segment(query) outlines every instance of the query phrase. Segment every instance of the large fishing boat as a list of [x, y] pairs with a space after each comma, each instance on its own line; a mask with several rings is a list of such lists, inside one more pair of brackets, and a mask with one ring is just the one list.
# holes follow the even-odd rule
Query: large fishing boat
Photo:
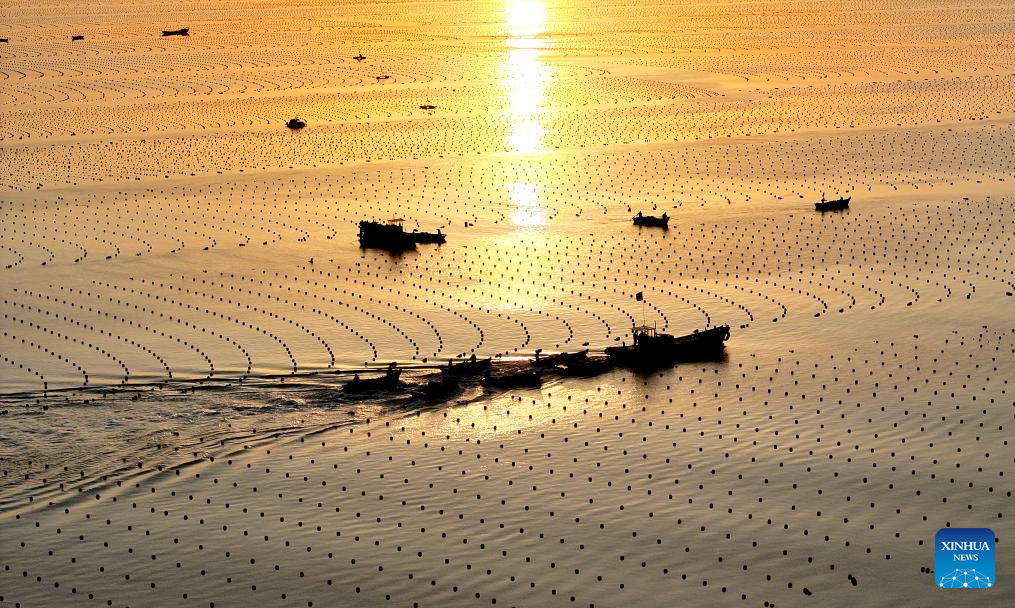
[[689, 361], [713, 358], [722, 354], [724, 347], [724, 342], [730, 338], [730, 329], [728, 324], [699, 331], [683, 336], [675, 336], [656, 332], [653, 327], [643, 326], [633, 328], [633, 344], [605, 348], [606, 354], [618, 364], [626, 367], [645, 368], [658, 367], [678, 361]]
[[183, 28], [176, 30], [162, 30], [162, 36], [189, 36], [189, 28]]
[[359, 239], [361, 248], [377, 248], [395, 252], [415, 249], [416, 244], [441, 244], [446, 242], [446, 235], [439, 230], [435, 233], [416, 231], [406, 232], [403, 226], [404, 218], [394, 218], [384, 223], [369, 221], [359, 221]]
[[401, 219], [393, 219], [385, 223], [366, 221], [359, 222], [359, 240], [361, 248], [376, 248], [396, 252], [415, 249], [417, 243], [403, 230]]

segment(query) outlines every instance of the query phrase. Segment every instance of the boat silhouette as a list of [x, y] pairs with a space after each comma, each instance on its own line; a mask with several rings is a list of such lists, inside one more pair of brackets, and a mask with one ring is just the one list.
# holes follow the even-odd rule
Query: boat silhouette
[[540, 367], [552, 367], [560, 365], [568, 366], [580, 363], [585, 361], [588, 353], [588, 349], [575, 352], [563, 352], [542, 356], [541, 349], [536, 351], [536, 356], [533, 365]]
[[413, 398], [430, 401], [443, 399], [448, 397], [455, 393], [459, 388], [459, 380], [457, 377], [442, 373], [439, 379], [430, 380], [419, 388], [410, 392]]
[[834, 200], [826, 201], [823, 195], [821, 201], [815, 203], [815, 209], [819, 211], [827, 211], [842, 210], [848, 208], [851, 197], [842, 198]]
[[162, 37], [171, 36], [189, 36], [189, 28], [182, 28], [175, 30], [162, 30]]
[[344, 385], [342, 390], [347, 393], [360, 393], [384, 390], [396, 387], [399, 383], [402, 370], [396, 367], [395, 363], [391, 362], [388, 367], [385, 375], [379, 377], [366, 379], [361, 379], [358, 373], [354, 375], [353, 379]]
[[485, 371], [490, 367], [492, 362], [490, 358], [483, 359], [479, 359], [473, 354], [468, 360], [457, 363], [449, 360], [448, 365], [444, 370], [447, 374], [458, 376], [464, 376], [473, 375]]
[[606, 354], [618, 365], [635, 368], [656, 368], [679, 361], [709, 360], [721, 355], [725, 347], [724, 342], [730, 338], [730, 329], [727, 324], [681, 336], [676, 336], [656, 332], [653, 327], [643, 326], [633, 328], [633, 344], [605, 348]]
[[438, 229], [436, 233], [420, 232], [415, 229], [410, 233], [408, 233], [409, 237], [416, 243], [421, 244], [442, 244], [446, 242], [446, 235]]
[[359, 239], [361, 248], [377, 248], [394, 252], [415, 249], [416, 244], [441, 244], [446, 242], [446, 235], [439, 230], [434, 233], [416, 231], [406, 232], [403, 227], [404, 218], [394, 218], [384, 223], [369, 221], [360, 221], [359, 226]]
[[415, 249], [416, 243], [404, 230], [401, 223], [402, 219], [393, 219], [386, 223], [367, 221], [359, 221], [359, 240], [361, 248], [371, 248], [382, 249], [393, 252], [405, 251]]
[[668, 224], [670, 217], [664, 212], [662, 216], [656, 216], [644, 215], [640, 210], [637, 215], [632, 218], [634, 224], [640, 226], [668, 228]]
[[84, 35], [72, 35], [71, 38], [72, 41], [82, 41], [86, 38], [85, 37]]

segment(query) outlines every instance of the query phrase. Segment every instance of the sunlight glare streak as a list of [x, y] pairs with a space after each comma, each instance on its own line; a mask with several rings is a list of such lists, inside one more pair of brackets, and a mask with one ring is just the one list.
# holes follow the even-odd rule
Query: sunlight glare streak
[[506, 9], [506, 23], [509, 33], [513, 37], [530, 37], [535, 36], [543, 32], [545, 28], [545, 6], [537, 0], [512, 0]]
[[[535, 0], [511, 0], [506, 9], [506, 26], [509, 36], [506, 44], [509, 48], [503, 79], [511, 116], [511, 129], [506, 140], [510, 151], [525, 154], [542, 152], [545, 129], [540, 119], [541, 108], [547, 77], [546, 69], [540, 60], [544, 41], [533, 37], [545, 32], [545, 5]], [[541, 203], [538, 184], [513, 183], [507, 185], [509, 198], [515, 207], [512, 218], [515, 225], [528, 228], [543, 226], [546, 221], [546, 212]]]

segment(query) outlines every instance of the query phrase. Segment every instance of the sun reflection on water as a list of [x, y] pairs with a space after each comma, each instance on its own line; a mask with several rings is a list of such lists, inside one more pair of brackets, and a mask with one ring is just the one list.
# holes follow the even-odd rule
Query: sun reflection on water
[[506, 16], [506, 24], [509, 34], [515, 38], [520, 38], [536, 36], [545, 30], [545, 8], [542, 2], [535, 0], [508, 0], [508, 5], [505, 10]]
[[[543, 40], [535, 37], [543, 33], [546, 28], [545, 8], [543, 3], [533, 0], [508, 0], [505, 25], [509, 38], [505, 41], [509, 48], [502, 79], [509, 104], [510, 120], [510, 131], [507, 137], [508, 150], [522, 154], [531, 154], [543, 151], [545, 131], [540, 114], [543, 101], [547, 71], [541, 60]], [[540, 184], [520, 183], [507, 184], [509, 199], [516, 207], [511, 217], [516, 225], [532, 228], [544, 225], [546, 221], [546, 212], [540, 200]]]
[[515, 208], [512, 214], [512, 220], [517, 226], [532, 227], [543, 226], [546, 222], [546, 210], [542, 203], [538, 185], [526, 183], [513, 183], [507, 185], [509, 198]]

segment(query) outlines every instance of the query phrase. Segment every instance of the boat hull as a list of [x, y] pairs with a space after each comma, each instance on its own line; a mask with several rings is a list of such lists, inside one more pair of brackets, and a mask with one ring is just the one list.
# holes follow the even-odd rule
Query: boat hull
[[491, 366], [492, 360], [488, 358], [479, 360], [469, 360], [458, 363], [449, 362], [449, 366], [443, 370], [449, 374], [455, 376], [466, 376], [478, 374], [484, 372]]
[[551, 367], [559, 365], [573, 365], [585, 361], [588, 353], [588, 349], [571, 353], [566, 352], [548, 355], [539, 357], [534, 360], [533, 364], [540, 367]]
[[643, 216], [635, 216], [632, 218], [634, 225], [648, 227], [668, 228], [669, 217], [665, 215], [661, 217], [651, 216]]
[[852, 197], [847, 197], [847, 198], [830, 201], [820, 201], [815, 203], [815, 209], [819, 211], [831, 211], [847, 209], [850, 201]]
[[443, 399], [449, 397], [459, 390], [459, 380], [455, 377], [444, 375], [440, 380], [431, 380], [417, 390], [414, 390], [410, 393], [413, 398], [430, 401]]
[[415, 249], [417, 243], [398, 225], [388, 224], [366, 221], [360, 221], [359, 226], [359, 240], [361, 248], [373, 248], [386, 250], [390, 252], [397, 252]]
[[446, 242], [446, 235], [440, 232], [435, 233], [419, 232], [415, 232], [408, 233], [408, 237], [414, 242], [418, 244], [442, 244]]
[[347, 393], [355, 394], [385, 390], [397, 387], [400, 381], [401, 370], [397, 369], [388, 372], [383, 376], [377, 378], [363, 379], [354, 379], [350, 381], [343, 386], [343, 391]]

